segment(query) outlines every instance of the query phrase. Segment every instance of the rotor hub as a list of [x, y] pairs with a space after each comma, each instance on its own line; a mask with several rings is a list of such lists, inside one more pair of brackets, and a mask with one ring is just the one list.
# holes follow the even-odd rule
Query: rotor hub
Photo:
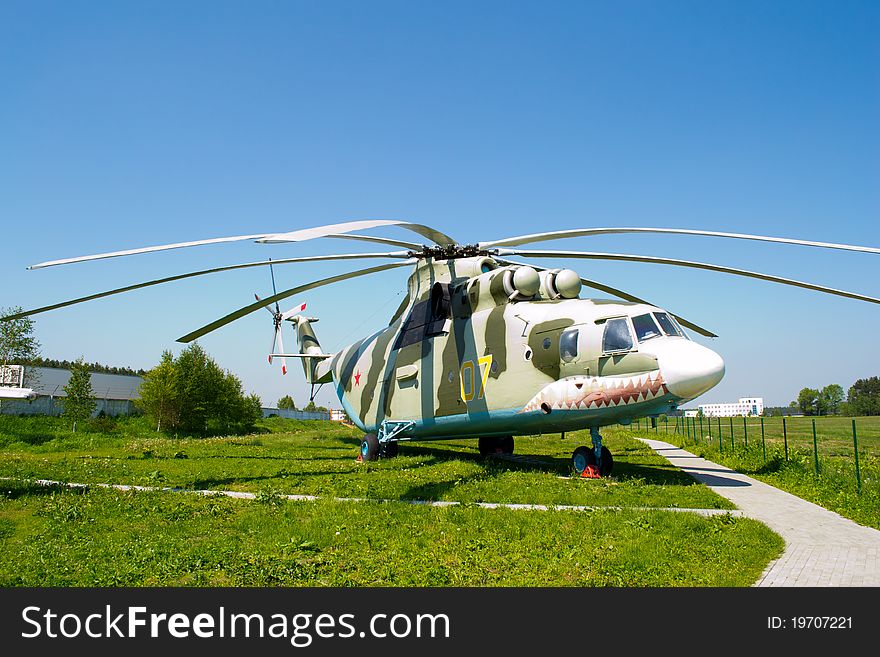
[[414, 258], [440, 260], [450, 260], [460, 258], [465, 258], [490, 255], [489, 251], [481, 248], [476, 244], [448, 244], [450, 245], [424, 246], [418, 251], [409, 251], [408, 255]]

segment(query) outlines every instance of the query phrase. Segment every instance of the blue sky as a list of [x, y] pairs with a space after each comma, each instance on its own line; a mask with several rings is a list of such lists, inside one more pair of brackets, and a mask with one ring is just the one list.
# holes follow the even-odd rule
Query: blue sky
[[[260, 259], [375, 249], [333, 240], [290, 245], [230, 244], [32, 271], [24, 267], [39, 261], [138, 246], [264, 231], [281, 231], [363, 218], [403, 219], [433, 225], [466, 242], [546, 230], [596, 226], [659, 226], [742, 232], [880, 246], [880, 5], [868, 2], [681, 2], [369, 2], [6, 2], [0, 5], [0, 211], [3, 238], [0, 305], [32, 307], [125, 284], [201, 268]], [[585, 275], [642, 296], [719, 333], [709, 344], [727, 361], [727, 377], [701, 400], [714, 403], [754, 395], [785, 405], [802, 386], [850, 385], [858, 378], [880, 374], [875, 332], [880, 324], [880, 306], [720, 274], [642, 264], [560, 261]], [[149, 368], [177, 337], [270, 291], [268, 272], [251, 269], [162, 286], [36, 316], [43, 355]], [[610, 236], [546, 243], [540, 247], [661, 255], [736, 266], [880, 296], [880, 256], [694, 237]], [[391, 272], [306, 294], [323, 347], [332, 351], [382, 326], [399, 301], [406, 274]], [[284, 378], [264, 360], [272, 337], [269, 316], [260, 312], [207, 336], [200, 343], [269, 405], [288, 391], [302, 404], [307, 390], [295, 368]], [[275, 271], [283, 288], [354, 267], [351, 263], [288, 266]], [[339, 406], [327, 389], [317, 400]]]

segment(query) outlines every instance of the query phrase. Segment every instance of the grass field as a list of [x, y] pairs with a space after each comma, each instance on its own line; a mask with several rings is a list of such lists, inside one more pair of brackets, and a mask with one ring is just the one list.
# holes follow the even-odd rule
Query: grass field
[[262, 425], [270, 433], [241, 437], [182, 439], [158, 437], [138, 421], [120, 422], [115, 433], [53, 433], [50, 418], [13, 418], [11, 424], [25, 426], [14, 433], [0, 420], [0, 476], [84, 483], [109, 483], [330, 496], [390, 499], [510, 502], [575, 505], [614, 505], [636, 507], [734, 508], [729, 502], [687, 476], [625, 432], [609, 434], [608, 444], [616, 459], [614, 479], [598, 481], [559, 478], [570, 474], [569, 457], [575, 446], [589, 443], [588, 433], [570, 434], [564, 442], [557, 437], [517, 439], [517, 454], [533, 455], [540, 462], [529, 464], [483, 459], [477, 454], [474, 441], [402, 444], [398, 458], [363, 464], [354, 461], [361, 433], [336, 423], [295, 421], [272, 418]]
[[[140, 420], [127, 420], [98, 432], [70, 434], [51, 418], [0, 418], [0, 555], [0, 586], [97, 585], [325, 585], [718, 586], [749, 586], [782, 548], [782, 540], [758, 522], [725, 515], [710, 518], [641, 507], [731, 508], [729, 503], [670, 466], [626, 432], [610, 432], [607, 441], [615, 456], [615, 476], [605, 480], [568, 479], [568, 457], [575, 446], [590, 443], [587, 435], [517, 439], [517, 453], [533, 456], [528, 463], [478, 458], [473, 442], [403, 444], [398, 458], [365, 464], [355, 462], [358, 433], [341, 425], [270, 419], [258, 435], [204, 439], [158, 437]], [[160, 492], [127, 493], [91, 488], [85, 492], [32, 485], [35, 478], [86, 483], [103, 482], [257, 492], [253, 501]], [[488, 510], [466, 504], [480, 501], [624, 507], [590, 512]], [[393, 500], [453, 500], [466, 503], [461, 507], [437, 508], [394, 503], [332, 501], [332, 496]], [[278, 493], [309, 493], [321, 496], [319, 503], [281, 501]]]
[[[811, 417], [787, 418], [784, 432], [781, 418], [765, 418], [764, 423], [764, 439], [762, 443], [761, 418], [733, 418], [732, 432], [730, 418], [722, 418], [720, 432], [717, 419], [713, 419], [710, 433], [708, 420], [704, 418], [702, 433], [698, 419], [695, 431], [674, 434], [674, 423], [670, 423], [668, 435], [663, 422], [654, 430], [638, 432], [634, 435], [666, 439], [695, 453], [788, 491], [865, 525], [880, 529], [880, 417], [865, 417], [855, 418], [857, 428], [859, 477], [856, 476], [856, 461], [852, 430], [852, 418], [836, 417], [816, 417], [815, 450]], [[786, 437], [788, 446], [786, 459]], [[719, 436], [722, 442], [719, 450]]]

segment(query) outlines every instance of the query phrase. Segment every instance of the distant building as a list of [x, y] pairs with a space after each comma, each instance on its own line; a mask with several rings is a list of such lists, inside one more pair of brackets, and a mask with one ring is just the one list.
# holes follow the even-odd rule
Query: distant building
[[[64, 387], [68, 384], [71, 374], [69, 370], [58, 368], [36, 367], [27, 369], [35, 397], [31, 400], [15, 400], [3, 399], [0, 403], [0, 413], [19, 415], [60, 415], [63, 411]], [[92, 393], [98, 403], [94, 413], [114, 416], [134, 413], [134, 401], [139, 399], [139, 389], [143, 379], [138, 376], [96, 373], [90, 373]]]
[[738, 402], [732, 403], [708, 404], [703, 404], [698, 407], [704, 416], [709, 417], [755, 416], [763, 415], [764, 411], [764, 407], [763, 398], [740, 398]]

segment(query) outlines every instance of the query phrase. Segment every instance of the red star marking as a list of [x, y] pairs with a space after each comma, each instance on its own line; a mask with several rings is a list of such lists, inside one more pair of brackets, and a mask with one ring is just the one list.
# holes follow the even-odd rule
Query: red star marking
[[354, 379], [355, 381], [355, 385], [359, 386], [359, 382], [361, 375], [362, 374], [358, 371], [355, 375]]

